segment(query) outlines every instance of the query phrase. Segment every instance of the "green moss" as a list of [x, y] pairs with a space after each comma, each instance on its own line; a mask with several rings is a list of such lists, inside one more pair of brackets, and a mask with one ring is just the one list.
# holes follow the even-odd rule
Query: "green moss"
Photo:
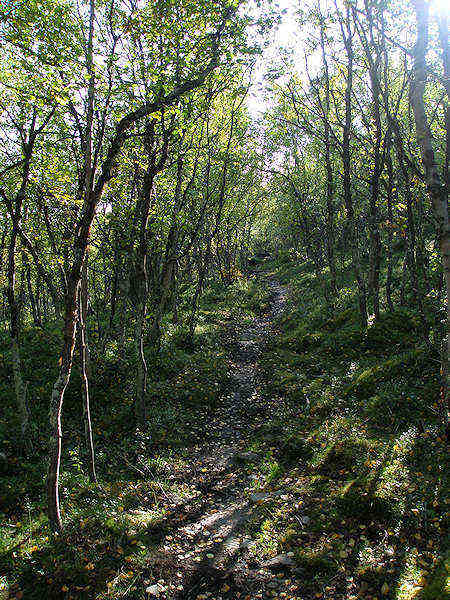
[[397, 309], [395, 311], [381, 314], [379, 319], [367, 328], [364, 344], [366, 350], [381, 350], [391, 349], [395, 344], [402, 348], [407, 347], [416, 342], [420, 336], [421, 324], [418, 316], [404, 309]]
[[299, 568], [304, 569], [306, 575], [313, 576], [317, 575], [322, 576], [327, 576], [337, 571], [337, 566], [324, 552], [318, 551], [316, 552], [312, 550], [298, 550], [295, 554], [295, 560]]
[[359, 317], [358, 312], [354, 309], [351, 308], [340, 311], [337, 314], [326, 320], [322, 327], [324, 329], [328, 331], [333, 332], [340, 328], [345, 324], [349, 324], [353, 325], [358, 322]]
[[425, 586], [420, 593], [417, 600], [447, 600], [450, 596], [450, 552], [447, 552], [445, 559], [442, 560], [434, 570]]
[[338, 356], [342, 351], [346, 351], [350, 350], [355, 351], [361, 345], [364, 335], [364, 331], [360, 328], [358, 324], [349, 325], [323, 339], [323, 345], [324, 349]]
[[429, 357], [423, 348], [419, 348], [379, 362], [362, 370], [355, 372], [352, 378], [352, 382], [345, 390], [345, 394], [366, 395], [373, 395], [378, 384], [406, 373], [410, 376], [417, 376], [423, 374], [423, 370], [429, 368]]

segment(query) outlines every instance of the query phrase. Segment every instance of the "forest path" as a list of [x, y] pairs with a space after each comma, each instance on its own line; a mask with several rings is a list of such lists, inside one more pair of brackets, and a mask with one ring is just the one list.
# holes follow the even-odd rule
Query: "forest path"
[[227, 329], [226, 348], [230, 359], [231, 383], [230, 388], [212, 414], [204, 430], [204, 440], [190, 457], [188, 470], [180, 474], [181, 479], [197, 489], [198, 493], [186, 502], [179, 503], [173, 507], [173, 520], [169, 523], [156, 555], [151, 579], [146, 580], [147, 598], [214, 600], [237, 598], [257, 599], [273, 596], [275, 588], [279, 593], [283, 584], [273, 571], [293, 566], [290, 557], [281, 554], [273, 563], [255, 560], [250, 550], [253, 540], [244, 530], [256, 507], [269, 496], [281, 495], [283, 491], [254, 493], [251, 464], [263, 458], [257, 453], [243, 451], [251, 445], [258, 429], [270, 420], [279, 400], [264, 397], [259, 388], [258, 377], [258, 362], [263, 344], [273, 330], [274, 318], [283, 311], [287, 296], [287, 288], [268, 276], [271, 293], [269, 310], [248, 324], [232, 323]]

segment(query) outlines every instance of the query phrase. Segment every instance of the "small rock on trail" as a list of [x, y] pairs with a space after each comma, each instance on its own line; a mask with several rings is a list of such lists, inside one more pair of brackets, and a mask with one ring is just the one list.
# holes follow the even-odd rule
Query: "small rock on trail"
[[295, 563], [289, 554], [280, 554], [262, 563], [260, 567], [275, 570], [281, 570], [287, 567], [291, 567], [295, 566]]

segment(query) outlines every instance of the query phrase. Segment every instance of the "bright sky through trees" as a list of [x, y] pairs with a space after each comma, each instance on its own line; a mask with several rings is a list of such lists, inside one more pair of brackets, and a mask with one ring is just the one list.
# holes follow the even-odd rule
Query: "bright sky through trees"
[[[299, 27], [299, 10], [307, 10], [308, 7], [317, 6], [316, 0], [275, 0], [279, 8], [281, 21], [270, 34], [270, 42], [263, 55], [258, 61], [253, 73], [253, 84], [247, 102], [250, 112], [257, 119], [270, 103], [270, 94], [266, 93], [264, 85], [264, 76], [272, 63], [279, 64], [280, 60], [280, 53], [287, 49], [291, 59], [296, 66], [298, 72], [302, 72], [304, 67], [304, 41], [308, 34], [308, 28]], [[431, 0], [432, 12], [450, 15], [450, 0]], [[320, 60], [319, 55], [309, 56], [309, 67], [316, 68]], [[321, 6], [326, 9], [334, 5], [334, 0], [320, 0]]]
[[300, 57], [301, 53], [301, 34], [298, 27], [296, 11], [298, 10], [298, 4], [297, 0], [276, 0], [279, 7], [281, 21], [269, 35], [270, 41], [262, 57], [258, 59], [253, 75], [253, 85], [247, 103], [251, 114], [256, 118], [263, 112], [268, 105], [268, 99], [264, 90], [264, 76], [270, 63], [279, 61], [280, 49], [285, 48], [293, 51], [295, 56]]

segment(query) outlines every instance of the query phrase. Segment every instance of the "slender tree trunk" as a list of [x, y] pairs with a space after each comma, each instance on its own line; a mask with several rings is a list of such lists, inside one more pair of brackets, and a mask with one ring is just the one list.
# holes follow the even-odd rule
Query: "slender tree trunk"
[[446, 342], [443, 346], [442, 371], [444, 380], [443, 391], [443, 400], [441, 408], [442, 418], [446, 420], [446, 408], [449, 390], [450, 366], [450, 226], [448, 204], [448, 190], [445, 179], [442, 180], [435, 157], [431, 132], [426, 114], [424, 98], [427, 74], [426, 61], [426, 56], [428, 44], [429, 4], [423, 0], [413, 0], [413, 5], [415, 9], [417, 25], [417, 36], [414, 51], [413, 78], [411, 84], [411, 102], [413, 108], [417, 140], [425, 170], [427, 187], [432, 204], [441, 254], [447, 295], [446, 306], [447, 321], [446, 326]]
[[[64, 313], [63, 340], [59, 365], [59, 372], [53, 387], [50, 402], [49, 466], [47, 480], [47, 497], [49, 524], [53, 531], [62, 532], [62, 524], [59, 499], [59, 473], [61, 461], [61, 447], [62, 437], [61, 420], [64, 396], [70, 377], [73, 362], [77, 317], [77, 300], [83, 264], [90, 235], [90, 229], [95, 216], [95, 212], [105, 187], [113, 176], [113, 171], [122, 147], [126, 140], [129, 129], [146, 117], [178, 102], [181, 97], [203, 85], [207, 77], [217, 66], [220, 59], [220, 44], [225, 25], [233, 12], [229, 9], [225, 11], [223, 18], [218, 25], [211, 49], [211, 56], [206, 66], [193, 78], [183, 82], [166, 95], [156, 97], [153, 102], [146, 102], [136, 109], [128, 113], [118, 121], [104, 157], [95, 185], [85, 185], [83, 201], [74, 233], [73, 256], [71, 267], [65, 270], [69, 273], [64, 298]], [[90, 31], [89, 38], [93, 37], [94, 19], [94, 0], [90, 0]], [[92, 167], [89, 171], [85, 169], [85, 181], [95, 181]], [[90, 89], [94, 90], [94, 70], [89, 73]], [[87, 131], [92, 131], [92, 123], [87, 122]], [[87, 64], [93, 59], [87, 58]], [[86, 157], [89, 150], [86, 146]], [[87, 102], [90, 107], [93, 102]], [[88, 108], [90, 115], [93, 112]]]
[[333, 170], [331, 158], [330, 124], [329, 120], [330, 102], [330, 88], [328, 64], [325, 49], [325, 31], [322, 23], [320, 36], [322, 59], [325, 78], [325, 101], [323, 123], [324, 121], [324, 143], [325, 157], [326, 179], [326, 203], [327, 207], [326, 216], [327, 240], [327, 256], [330, 272], [331, 290], [333, 295], [337, 295], [337, 280], [334, 250], [335, 245], [334, 232], [334, 206], [333, 197], [334, 193], [333, 178]]
[[204, 257], [200, 255], [198, 263], [198, 279], [191, 305], [191, 313], [188, 326], [188, 340], [192, 345], [196, 324], [196, 315], [199, 301], [203, 287], [206, 273], [209, 267], [210, 253], [210, 237], [208, 237], [207, 248]]
[[408, 257], [406, 252], [403, 259], [402, 268], [402, 273], [400, 291], [400, 305], [405, 307], [406, 303], [406, 287], [408, 276]]
[[31, 308], [33, 320], [34, 325], [38, 326], [40, 323], [38, 315], [36, 297], [34, 293], [31, 278], [31, 271], [29, 263], [25, 252], [22, 252], [22, 262], [23, 260], [26, 276], [26, 280], [28, 296]]
[[119, 274], [117, 265], [118, 261], [118, 254], [115, 252], [114, 271], [113, 282], [111, 296], [111, 303], [109, 321], [109, 335], [111, 335], [114, 327], [114, 320], [116, 312], [117, 306], [117, 301], [119, 286]]
[[160, 328], [161, 321], [165, 311], [170, 293], [171, 287], [174, 280], [178, 249], [178, 239], [179, 235], [178, 226], [178, 213], [184, 200], [181, 194], [181, 189], [183, 177], [183, 159], [180, 157], [177, 162], [177, 178], [174, 196], [174, 207], [172, 213], [172, 221], [167, 238], [166, 246], [159, 284], [159, 300], [155, 309], [152, 330], [152, 339], [158, 344], [161, 335]]
[[138, 425], [143, 430], [146, 426], [146, 405], [145, 398], [147, 382], [148, 370], [144, 349], [144, 328], [146, 312], [146, 303], [144, 300], [139, 302], [136, 308], [135, 345], [135, 349], [137, 357], [136, 391], [135, 414]]
[[136, 305], [135, 338], [135, 350], [137, 362], [136, 383], [135, 413], [138, 426], [143, 430], [146, 426], [146, 414], [145, 397], [147, 386], [148, 369], [144, 349], [144, 337], [147, 312], [147, 298], [149, 290], [148, 261], [148, 230], [151, 201], [154, 179], [157, 173], [162, 170], [168, 157], [168, 147], [170, 136], [170, 131], [164, 131], [163, 135], [164, 139], [160, 157], [157, 163], [157, 152], [154, 148], [155, 138], [154, 125], [153, 121], [149, 121], [146, 125], [144, 138], [148, 161], [147, 169], [144, 175], [142, 186], [138, 200], [137, 211], [139, 215], [139, 236], [134, 264], [133, 277], [134, 296]]
[[379, 189], [380, 163], [380, 154], [381, 126], [377, 128], [377, 138], [375, 144], [373, 173], [371, 179], [371, 192], [369, 217], [370, 239], [370, 269], [368, 281], [368, 287], [372, 301], [375, 318], [378, 319], [380, 315], [380, 305], [379, 298], [381, 254], [381, 241], [379, 229], [378, 201]]
[[344, 204], [346, 209], [347, 217], [347, 229], [351, 250], [353, 269], [358, 289], [358, 297], [360, 317], [364, 327], [367, 323], [367, 310], [365, 285], [360, 264], [358, 232], [355, 220], [351, 184], [351, 166], [350, 143], [352, 116], [351, 98], [352, 96], [353, 62], [352, 33], [350, 27], [350, 22], [349, 7], [347, 7], [346, 24], [345, 22], [346, 32], [344, 26], [341, 22], [341, 30], [347, 56], [347, 65], [345, 99], [345, 121], [343, 133], [343, 143], [342, 148], [343, 168], [344, 172], [343, 177]]
[[80, 276], [85, 250], [79, 247], [74, 267], [69, 278], [65, 301], [65, 311], [63, 337], [63, 343], [59, 362], [60, 366], [59, 373], [52, 390], [49, 413], [50, 428], [49, 447], [49, 463], [47, 479], [47, 498], [49, 523], [53, 531], [60, 533], [62, 529], [59, 495], [59, 476], [61, 460], [62, 442], [62, 413], [64, 394], [69, 381], [72, 367], [75, 342], [77, 315], [77, 298]]
[[[413, 301], [417, 303], [422, 316], [424, 319], [424, 313], [423, 309], [422, 296], [420, 288], [415, 254], [416, 248], [416, 229], [413, 212], [413, 200], [411, 192], [408, 170], [405, 164], [402, 152], [398, 152], [397, 155], [404, 183], [407, 211], [406, 209], [407, 224], [406, 241], [407, 245], [406, 256], [406, 263], [408, 267], [411, 279]], [[404, 291], [402, 295], [404, 300]]]
[[83, 264], [81, 284], [79, 290], [79, 313], [78, 320], [79, 326], [78, 331], [81, 368], [83, 406], [83, 416], [85, 440], [85, 462], [87, 465], [90, 481], [96, 484], [97, 480], [95, 462], [95, 456], [90, 407], [90, 387], [89, 383], [90, 377], [90, 362], [86, 320], [87, 319], [88, 293], [87, 256]]
[[394, 308], [392, 297], [392, 285], [393, 263], [393, 199], [394, 177], [391, 153], [391, 137], [387, 140], [386, 159], [387, 171], [388, 175], [386, 201], [387, 203], [387, 243], [386, 252], [387, 264], [386, 287], [386, 299], [389, 310], [392, 312]]
[[[54, 532], [61, 532], [63, 527], [61, 517], [59, 495], [59, 476], [62, 447], [62, 412], [64, 396], [71, 374], [76, 337], [77, 311], [81, 278], [87, 256], [87, 249], [90, 229], [95, 213], [96, 205], [101, 195], [103, 187], [95, 195], [93, 190], [94, 172], [92, 161], [92, 136], [95, 90], [95, 78], [93, 62], [93, 54], [95, 11], [94, 0], [89, 1], [89, 29], [85, 51], [86, 69], [88, 81], [86, 123], [82, 147], [84, 154], [84, 168], [80, 191], [83, 203], [74, 243], [74, 257], [67, 283], [65, 303], [63, 342], [60, 360], [60, 370], [54, 385], [50, 402], [50, 417], [49, 464], [47, 479], [47, 496], [49, 523]], [[89, 399], [89, 389], [86, 370], [83, 375], [84, 389]]]
[[13, 224], [13, 229], [10, 240], [8, 253], [9, 257], [8, 264], [8, 278], [7, 295], [10, 312], [10, 329], [12, 360], [14, 384], [16, 398], [20, 420], [21, 438], [22, 448], [27, 452], [30, 448], [31, 442], [29, 435], [29, 414], [26, 395], [27, 389], [22, 373], [22, 366], [19, 348], [19, 302], [16, 296], [15, 290], [16, 268], [15, 258], [16, 252], [16, 243], [17, 235]]
[[370, 243], [368, 289], [372, 303], [375, 319], [379, 319], [380, 309], [379, 290], [380, 286], [381, 242], [379, 227], [378, 203], [380, 178], [382, 170], [381, 154], [382, 134], [382, 129], [380, 109], [380, 83], [379, 70], [381, 55], [379, 44], [375, 42], [372, 5], [366, 0], [364, 2], [366, 19], [368, 24], [368, 38], [365, 30], [359, 22], [356, 10], [352, 7], [355, 22], [368, 64], [369, 70], [370, 85], [372, 97], [372, 112], [375, 126], [373, 147], [373, 164], [371, 172], [370, 183], [369, 223]]
[[172, 311], [173, 313], [172, 322], [175, 326], [179, 323], [178, 304], [178, 288], [179, 284], [178, 277], [178, 271], [179, 269], [177, 261], [174, 266], [173, 284], [172, 297], [171, 301], [172, 305]]
[[27, 140], [23, 147], [23, 163], [21, 184], [13, 202], [8, 202], [6, 196], [2, 190], [2, 194], [7, 202], [8, 208], [12, 222], [12, 227], [8, 250], [8, 263], [6, 296], [8, 301], [10, 314], [10, 328], [14, 383], [16, 399], [20, 418], [21, 438], [22, 449], [27, 453], [31, 447], [31, 440], [29, 432], [29, 414], [26, 395], [27, 389], [23, 376], [19, 345], [20, 321], [20, 303], [16, 293], [16, 253], [17, 241], [25, 196], [29, 180], [31, 161], [36, 134], [35, 127], [36, 117], [34, 113]]

